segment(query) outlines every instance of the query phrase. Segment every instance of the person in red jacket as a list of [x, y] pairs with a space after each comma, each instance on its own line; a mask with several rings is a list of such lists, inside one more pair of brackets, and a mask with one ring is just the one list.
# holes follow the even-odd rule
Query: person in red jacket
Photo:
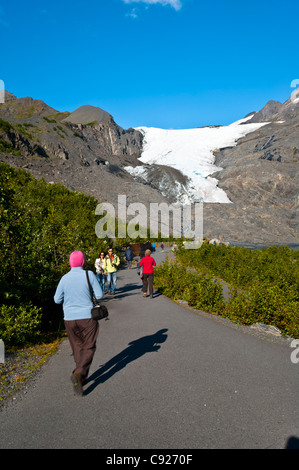
[[156, 262], [152, 256], [151, 255], [151, 249], [150, 251], [149, 249], [145, 251], [145, 255], [141, 260], [139, 264], [139, 267], [143, 266], [143, 286], [142, 290], [143, 294], [143, 298], [147, 296], [147, 289], [149, 288], [150, 299], [151, 298], [153, 298], [153, 284], [154, 272], [153, 267], [156, 266]]

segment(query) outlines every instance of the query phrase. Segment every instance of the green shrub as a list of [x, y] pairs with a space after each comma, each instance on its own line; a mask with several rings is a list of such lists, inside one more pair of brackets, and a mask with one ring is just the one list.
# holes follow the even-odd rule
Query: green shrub
[[0, 162], [0, 261], [1, 265], [0, 276], [0, 305], [18, 307], [21, 299], [24, 304], [30, 303], [43, 310], [42, 327], [45, 331], [56, 329], [62, 319], [61, 307], [54, 304], [53, 298], [59, 279], [70, 269], [69, 262], [69, 255], [74, 250], [83, 250], [86, 262], [85, 268], [93, 269], [95, 259], [100, 251], [105, 248], [105, 241], [97, 238], [95, 232], [96, 219], [95, 210], [98, 200], [78, 192], [73, 192], [59, 184], [48, 184], [43, 180], [35, 180], [29, 173], [22, 170], [16, 170]]
[[229, 301], [224, 309], [223, 314], [232, 320], [245, 325], [250, 325], [257, 322], [275, 326], [281, 330], [282, 334], [287, 334], [293, 337], [299, 337], [299, 301], [296, 289], [292, 286], [286, 286], [282, 289], [277, 284], [263, 283], [256, 282], [247, 292], [238, 292], [234, 289]]
[[155, 269], [155, 275], [154, 279], [155, 287], [163, 294], [175, 300], [179, 300], [179, 299], [187, 301], [189, 305], [195, 308], [207, 311], [211, 313], [217, 313], [221, 312], [224, 306], [222, 291], [222, 287], [217, 283], [213, 281], [210, 277], [193, 272], [181, 266], [169, 264], [170, 263], [166, 262]]
[[[203, 273], [207, 276], [216, 276], [229, 283], [231, 287], [229, 299], [224, 308], [220, 310], [220, 314], [228, 317], [233, 321], [247, 325], [259, 322], [275, 326], [281, 330], [282, 334], [287, 334], [294, 337], [299, 337], [299, 269], [298, 264], [299, 252], [291, 250], [287, 247], [279, 247], [273, 246], [260, 250], [251, 250], [245, 248], [209, 245], [205, 242], [199, 250], [180, 250], [177, 254], [178, 261], [186, 267], [192, 267], [198, 272]], [[209, 289], [206, 287], [204, 291], [198, 297], [203, 299], [205, 294], [210, 297]]]
[[299, 269], [298, 262], [299, 252], [295, 251], [283, 246], [281, 247], [272, 246], [261, 250], [251, 250], [246, 248], [232, 247], [223, 245], [217, 246], [204, 243], [200, 249], [194, 250], [178, 250], [177, 255], [178, 261], [185, 266], [192, 267], [201, 272], [206, 273], [212, 276], [218, 276], [222, 279], [238, 288], [248, 288], [251, 284], [257, 280], [261, 282], [268, 281], [278, 284], [295, 284], [299, 285]]
[[22, 345], [30, 341], [34, 340], [39, 332], [38, 329], [40, 328], [42, 315], [41, 310], [29, 303], [27, 304], [22, 304], [17, 307], [12, 305], [11, 306], [3, 305], [0, 308], [0, 337], [4, 342], [6, 346]]
[[210, 277], [202, 276], [197, 278], [197, 282], [191, 284], [187, 290], [187, 294], [186, 299], [189, 305], [195, 308], [213, 313], [221, 314], [224, 307], [224, 302], [223, 298], [222, 287], [218, 284], [213, 281]]

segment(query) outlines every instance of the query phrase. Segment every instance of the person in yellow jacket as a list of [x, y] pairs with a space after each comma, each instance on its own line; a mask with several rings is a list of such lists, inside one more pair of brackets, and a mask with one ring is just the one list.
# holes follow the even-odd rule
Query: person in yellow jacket
[[113, 249], [109, 247], [108, 251], [108, 255], [105, 256], [104, 263], [103, 267], [105, 275], [107, 275], [107, 279], [108, 293], [113, 295], [115, 294], [116, 284], [116, 279], [117, 267], [118, 267], [120, 263], [120, 259], [117, 255], [113, 253]]

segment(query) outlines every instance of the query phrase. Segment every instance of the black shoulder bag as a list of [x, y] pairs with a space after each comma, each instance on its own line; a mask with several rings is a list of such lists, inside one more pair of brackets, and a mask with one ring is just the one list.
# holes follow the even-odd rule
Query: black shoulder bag
[[92, 318], [97, 321], [105, 318], [108, 319], [108, 314], [109, 316], [108, 309], [103, 305], [99, 304], [99, 300], [95, 299], [88, 275], [88, 271], [86, 271], [86, 275], [89, 288], [90, 292], [91, 299], [93, 304], [91, 311]]

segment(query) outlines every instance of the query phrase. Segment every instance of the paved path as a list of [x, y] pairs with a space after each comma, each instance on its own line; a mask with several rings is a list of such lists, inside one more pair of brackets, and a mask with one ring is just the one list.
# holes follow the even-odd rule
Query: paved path
[[[110, 312], [110, 321], [101, 322], [97, 351], [92, 365], [90, 378], [83, 397], [74, 396], [69, 376], [74, 366], [68, 341], [64, 341], [59, 350], [42, 369], [25, 394], [20, 393], [14, 401], [0, 411], [0, 448], [48, 448], [158, 449], [241, 448], [284, 448], [289, 438], [293, 436], [299, 437], [298, 391], [299, 387], [299, 364], [293, 364], [290, 359], [291, 350], [288, 345], [265, 340], [251, 334], [244, 333], [242, 328], [227, 326], [216, 318], [195, 314], [161, 295], [151, 299], [141, 297], [141, 284], [135, 269], [119, 271], [118, 292], [115, 298], [107, 300]], [[155, 253], [158, 262], [162, 253]]]

